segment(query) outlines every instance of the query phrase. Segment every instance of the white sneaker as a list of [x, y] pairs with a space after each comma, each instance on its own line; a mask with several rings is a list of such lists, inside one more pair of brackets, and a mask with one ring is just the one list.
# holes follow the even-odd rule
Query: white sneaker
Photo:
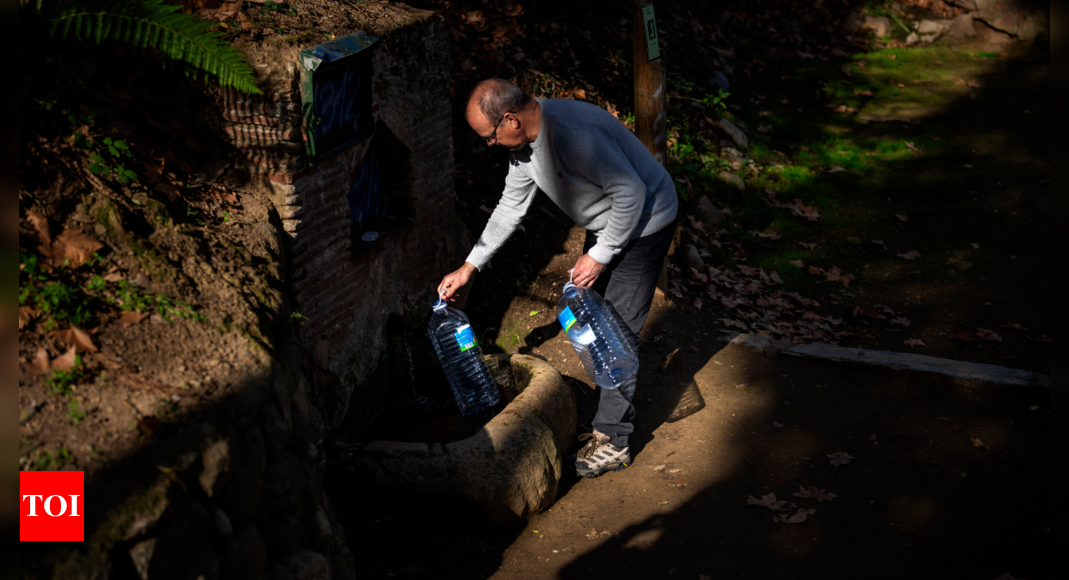
[[629, 447], [620, 448], [610, 443], [610, 437], [596, 431], [592, 433], [579, 435], [580, 440], [590, 439], [585, 446], [578, 451], [575, 464], [577, 472], [580, 476], [590, 478], [596, 477], [606, 471], [617, 471], [627, 468], [631, 461], [629, 453]]

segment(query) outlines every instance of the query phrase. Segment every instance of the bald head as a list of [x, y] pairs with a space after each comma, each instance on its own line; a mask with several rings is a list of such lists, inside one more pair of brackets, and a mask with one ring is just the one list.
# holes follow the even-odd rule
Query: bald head
[[517, 86], [509, 81], [498, 78], [491, 78], [479, 82], [473, 89], [468, 102], [468, 114], [469, 120], [474, 109], [482, 113], [491, 123], [495, 123], [503, 117], [505, 113], [518, 113], [523, 111], [531, 105], [532, 99]]

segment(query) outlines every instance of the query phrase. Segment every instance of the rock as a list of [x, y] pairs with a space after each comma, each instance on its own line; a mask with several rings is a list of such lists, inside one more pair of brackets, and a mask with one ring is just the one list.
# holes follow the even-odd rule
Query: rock
[[331, 553], [330, 560], [332, 580], [356, 580], [356, 576], [354, 559], [351, 551], [343, 541], [335, 539], [331, 545]]
[[265, 544], [258, 528], [252, 523], [236, 532], [233, 536], [224, 542], [218, 554], [221, 576], [227, 580], [262, 580], [266, 567], [267, 553]]
[[303, 528], [295, 515], [287, 515], [268, 524], [264, 528], [263, 533], [264, 541], [268, 551], [273, 559], [283, 558], [295, 553], [300, 548], [303, 538]]
[[920, 36], [915, 32], [910, 32], [910, 34], [905, 38], [904, 43], [906, 46], [911, 45], [919, 43], [921, 40]]
[[723, 181], [735, 186], [740, 191], [745, 191], [745, 181], [737, 175], [726, 171], [720, 171], [717, 176]]
[[174, 580], [179, 578], [200, 560], [207, 545], [210, 530], [209, 515], [205, 507], [195, 500], [191, 500], [181, 505], [162, 530], [154, 537], [135, 544], [128, 552], [135, 569], [142, 580]]
[[962, 14], [951, 20], [950, 26], [946, 34], [950, 40], [959, 42], [976, 37], [977, 35], [972, 15], [967, 14]]
[[704, 273], [706, 269], [704, 262], [700, 256], [697, 248], [693, 245], [689, 244], [685, 244], [682, 248], [683, 257], [687, 266], [694, 269], [700, 273]]
[[285, 560], [271, 565], [268, 569], [267, 580], [331, 580], [330, 567], [327, 558], [321, 554], [305, 550], [293, 555]]
[[217, 494], [218, 503], [227, 513], [235, 526], [240, 526], [255, 514], [261, 499], [265, 461], [265, 454], [263, 438], [258, 427], [252, 426], [245, 430], [239, 435], [229, 439], [233, 447], [231, 454], [229, 482]]
[[718, 88], [727, 93], [730, 89], [730, 82], [727, 76], [723, 72], [716, 70], [709, 82], [710, 85]]
[[209, 509], [211, 515], [212, 529], [215, 538], [224, 539], [230, 537], [233, 533], [233, 528], [230, 520], [226, 513], [221, 509], [215, 506], [210, 506]]
[[736, 149], [731, 147], [725, 147], [721, 149], [721, 156], [724, 160], [728, 161], [735, 170], [739, 170], [746, 162], [746, 160], [742, 153]]
[[976, 8], [974, 18], [983, 22], [994, 29], [1016, 37], [1022, 40], [1032, 40], [1041, 35], [1050, 36], [1049, 27], [1049, 6], [1045, 12], [1042, 8], [1050, 5], [1036, 5], [1037, 10], [1032, 8], [1033, 3], [1022, 0], [975, 0]]
[[317, 510], [314, 522], [314, 529], [317, 537], [323, 539], [329, 537], [332, 533], [333, 529], [330, 520], [322, 506], [319, 506]]
[[918, 34], [923, 35], [933, 35], [937, 37], [949, 30], [952, 22], [951, 20], [926, 20], [928, 19], [919, 21], [915, 28]]
[[737, 145], [743, 149], [748, 149], [748, 138], [743, 131], [728, 119], [721, 118], [718, 122], [721, 129], [730, 136]]
[[877, 17], [869, 16], [865, 16], [861, 24], [861, 29], [872, 30], [877, 38], [883, 38], [891, 35], [891, 22], [887, 17], [881, 16]]
[[551, 365], [534, 357], [512, 354], [509, 358], [518, 385], [525, 385], [521, 393], [475, 435], [462, 441], [441, 445], [379, 441], [369, 443], [354, 455], [353, 462], [370, 470], [381, 485], [415, 490], [428, 494], [463, 500], [482, 507], [496, 521], [514, 521], [548, 508], [555, 501], [558, 483], [563, 469], [561, 457], [570, 450], [574, 439], [577, 412], [574, 394]]
[[[310, 475], [309, 469], [299, 458], [289, 453], [285, 453], [269, 463], [264, 473], [263, 494], [263, 502], [268, 511], [274, 514], [295, 514], [300, 511], [303, 503], [307, 500]], [[314, 504], [318, 493], [312, 500]]]
[[701, 196], [697, 203], [698, 208], [704, 218], [704, 222], [707, 227], [707, 231], [719, 226], [722, 221], [722, 214], [706, 196]]
[[975, 12], [977, 9], [977, 5], [976, 0], [944, 0], [950, 4], [955, 5], [969, 12]]
[[208, 443], [201, 452], [202, 468], [199, 478], [200, 485], [208, 497], [214, 497], [227, 481], [226, 476], [230, 466], [230, 454], [229, 443], [225, 438]]

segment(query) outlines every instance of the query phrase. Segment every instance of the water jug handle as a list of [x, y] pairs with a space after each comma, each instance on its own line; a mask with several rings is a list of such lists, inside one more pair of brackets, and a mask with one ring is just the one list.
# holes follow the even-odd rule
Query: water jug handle
[[439, 299], [433, 306], [433, 310], [439, 310], [448, 306], [444, 299], [444, 289], [439, 292]]

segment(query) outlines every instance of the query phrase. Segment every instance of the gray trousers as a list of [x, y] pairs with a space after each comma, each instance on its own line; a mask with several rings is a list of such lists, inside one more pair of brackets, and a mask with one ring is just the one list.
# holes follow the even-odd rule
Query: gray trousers
[[[638, 336], [648, 316], [658, 280], [677, 225], [673, 223], [656, 233], [630, 241], [598, 277], [593, 287], [611, 307], [629, 341], [637, 354], [639, 349]], [[618, 447], [628, 447], [628, 437], [634, 430], [635, 409], [632, 402], [637, 386], [637, 379], [633, 379], [614, 389], [599, 389], [599, 401], [598, 410], [592, 424], [597, 431], [610, 437], [610, 442]], [[583, 253], [587, 252], [597, 243], [594, 233], [587, 231]]]

